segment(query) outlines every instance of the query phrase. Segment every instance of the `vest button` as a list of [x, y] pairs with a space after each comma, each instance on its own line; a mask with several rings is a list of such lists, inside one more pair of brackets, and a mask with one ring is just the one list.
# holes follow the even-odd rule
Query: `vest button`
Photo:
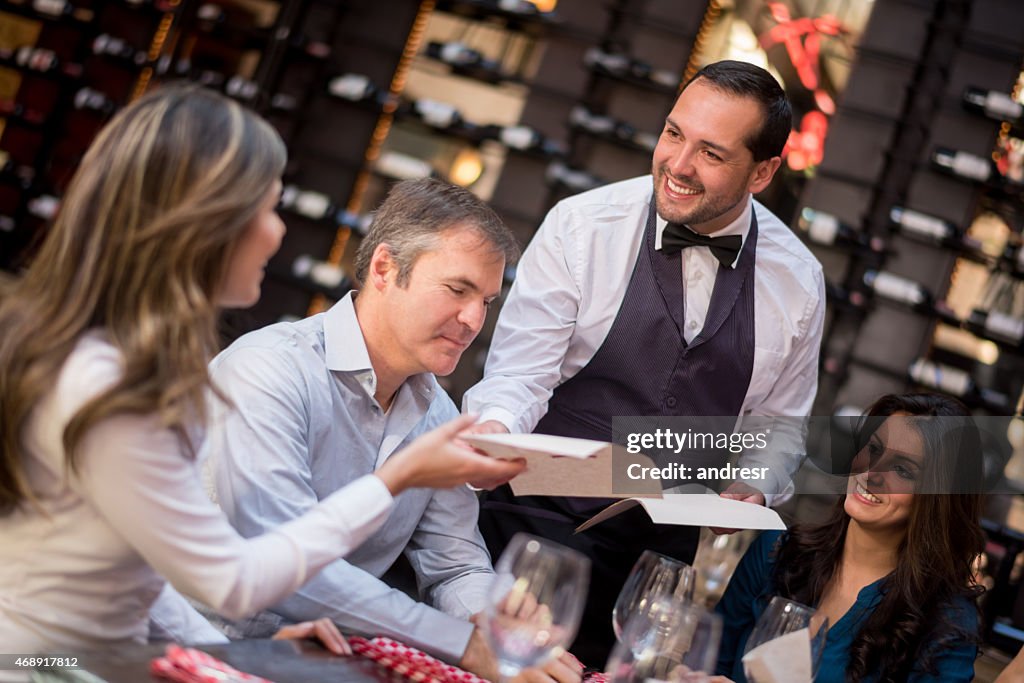
[[676, 398], [673, 396], [669, 396], [666, 400], [666, 404], [668, 408], [673, 408], [676, 406], [677, 402]]

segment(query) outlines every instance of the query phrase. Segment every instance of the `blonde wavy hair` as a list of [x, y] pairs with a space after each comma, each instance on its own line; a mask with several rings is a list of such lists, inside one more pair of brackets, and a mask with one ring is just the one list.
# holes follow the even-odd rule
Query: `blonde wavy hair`
[[22, 433], [32, 409], [54, 382], [64, 362], [84, 332], [98, 329], [123, 357], [123, 375], [115, 385], [86, 403], [70, 421], [63, 434], [66, 466], [73, 471], [75, 448], [93, 425], [118, 413], [154, 414], [180, 437], [186, 457], [195, 457], [187, 431], [206, 416], [205, 392], [210, 386], [207, 363], [218, 348], [216, 296], [225, 280], [229, 259], [285, 165], [286, 150], [278, 134], [262, 119], [219, 94], [193, 86], [175, 85], [154, 90], [118, 113], [91, 144], [64, 197], [60, 212], [31, 266], [0, 305], [0, 513], [8, 513], [33, 497], [24, 476]]

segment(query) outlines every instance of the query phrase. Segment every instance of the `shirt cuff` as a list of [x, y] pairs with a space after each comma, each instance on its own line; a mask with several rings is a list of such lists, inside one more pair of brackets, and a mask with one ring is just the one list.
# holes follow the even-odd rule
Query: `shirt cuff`
[[433, 608], [427, 608], [424, 617], [418, 626], [399, 637], [402, 641], [454, 665], [459, 665], [466, 650], [475, 627], [471, 622], [453, 617]]
[[786, 502], [791, 498], [795, 491], [795, 487], [792, 481], [790, 481], [782, 492], [780, 493], [765, 494], [765, 506], [771, 508], [782, 504]]
[[477, 423], [481, 423], [493, 420], [502, 423], [512, 434], [516, 431], [514, 427], [517, 421], [516, 417], [512, 412], [507, 409], [495, 406], [490, 406], [483, 409], [480, 414]]

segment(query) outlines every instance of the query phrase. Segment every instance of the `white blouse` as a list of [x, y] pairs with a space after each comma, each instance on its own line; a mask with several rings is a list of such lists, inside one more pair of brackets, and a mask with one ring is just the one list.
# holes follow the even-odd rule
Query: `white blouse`
[[84, 335], [66, 361], [52, 389], [32, 411], [24, 435], [24, 465], [28, 483], [40, 501], [0, 518], [0, 640], [4, 652], [70, 654], [147, 640], [149, 610], [168, 581], [180, 592], [202, 602], [230, 618], [240, 618], [280, 601], [329, 563], [356, 547], [383, 523], [393, 501], [382, 480], [370, 474], [331, 495], [305, 515], [253, 539], [243, 539], [204, 493], [199, 464], [186, 458], [175, 435], [151, 415], [118, 415], [97, 424], [79, 444], [77, 474], [66, 473], [62, 436], [67, 422], [85, 402], [113, 384], [121, 372], [120, 353], [95, 332]]

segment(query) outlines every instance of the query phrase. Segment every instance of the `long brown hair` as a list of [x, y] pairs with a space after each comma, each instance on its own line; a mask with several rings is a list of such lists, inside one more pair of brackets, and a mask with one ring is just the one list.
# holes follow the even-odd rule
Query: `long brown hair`
[[186, 429], [205, 416], [204, 391], [210, 386], [206, 363], [217, 348], [215, 297], [224, 279], [230, 254], [257, 213], [260, 203], [284, 169], [285, 149], [278, 135], [260, 118], [219, 94], [193, 86], [175, 85], [152, 91], [117, 114], [92, 143], [66, 192], [57, 218], [28, 271], [0, 303], [0, 512], [8, 512], [32, 496], [23, 471], [22, 432], [33, 408], [49, 388], [83, 333], [96, 329], [122, 354], [123, 374], [115, 384], [87, 402], [67, 424], [63, 437], [67, 466], [73, 469], [75, 447], [94, 424], [117, 413], [158, 414], [162, 424], [178, 433], [186, 453], [192, 454]]
[[[863, 444], [886, 417], [898, 412], [943, 419], [910, 421], [923, 438], [926, 458], [921, 481], [911, 504], [906, 534], [897, 551], [896, 569], [881, 581], [881, 600], [852, 641], [846, 678], [857, 682], [874, 673], [882, 683], [906, 681], [915, 665], [929, 671], [936, 652], [950, 641], [976, 640], [976, 634], [963, 632], [949, 617], [959, 597], [973, 601], [981, 591], [973, 579], [972, 563], [984, 549], [984, 538], [979, 522], [981, 507], [981, 441], [966, 408], [953, 398], [929, 393], [884, 396], [872, 406], [858, 433], [858, 441]], [[778, 548], [773, 586], [779, 594], [812, 606], [820, 601], [841, 564], [846, 533], [850, 519], [841, 496], [828, 521], [816, 526], [795, 526]]]

